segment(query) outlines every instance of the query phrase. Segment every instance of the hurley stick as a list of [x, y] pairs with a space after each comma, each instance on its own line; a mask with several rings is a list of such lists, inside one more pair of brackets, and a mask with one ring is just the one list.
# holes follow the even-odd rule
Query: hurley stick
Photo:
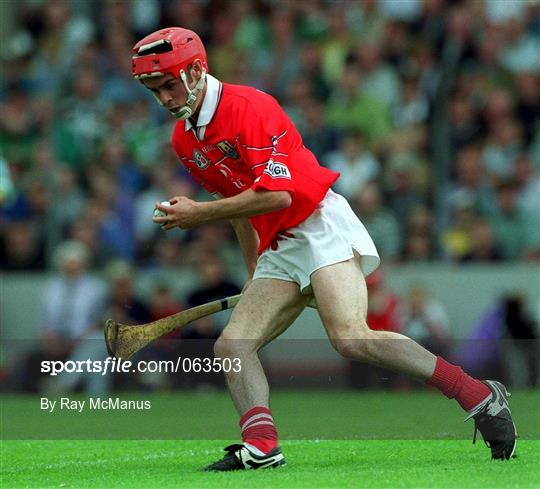
[[104, 332], [105, 340], [108, 352], [110, 356], [126, 360], [154, 340], [185, 326], [194, 321], [217, 312], [233, 308], [238, 302], [242, 295], [238, 294], [221, 300], [214, 301], [185, 310], [150, 323], [138, 325], [126, 325], [117, 323], [111, 319], [106, 320]]

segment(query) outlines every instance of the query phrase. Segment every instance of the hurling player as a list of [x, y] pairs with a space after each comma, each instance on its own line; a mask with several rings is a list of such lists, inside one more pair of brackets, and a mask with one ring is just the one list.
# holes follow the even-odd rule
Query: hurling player
[[213, 202], [197, 202], [183, 196], [172, 196], [169, 208], [155, 204], [166, 216], [153, 218], [166, 230], [178, 227], [185, 229], [224, 219], [230, 220], [235, 230], [247, 265], [249, 277], [242, 296], [215, 346], [216, 358], [241, 358], [242, 371], [226, 373], [229, 390], [240, 417], [242, 443], [225, 447], [225, 456], [205, 469], [219, 471], [277, 467], [285, 464], [269, 404], [269, 388], [257, 351], [285, 331], [313, 297], [331, 343], [338, 352], [348, 358], [377, 365], [412, 376], [437, 388], [448, 398], [455, 399], [474, 421], [495, 459], [509, 459], [515, 451], [516, 431], [508, 405], [506, 388], [499, 382], [472, 378], [459, 367], [437, 357], [409, 338], [393, 332], [372, 331], [366, 323], [367, 295], [365, 277], [377, 268], [380, 260], [372, 240], [346, 200], [330, 188], [340, 175], [320, 166], [312, 153], [304, 146], [299, 132], [273, 97], [254, 88], [224, 83], [210, 75], [204, 46], [196, 33], [179, 27], [158, 30], [135, 44], [132, 65], [133, 76], [143, 84], [176, 120], [172, 143], [179, 159], [196, 181], [217, 198]]

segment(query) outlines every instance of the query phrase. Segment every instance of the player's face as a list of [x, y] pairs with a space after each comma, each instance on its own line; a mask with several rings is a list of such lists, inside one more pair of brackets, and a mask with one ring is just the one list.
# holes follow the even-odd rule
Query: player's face
[[178, 112], [180, 108], [186, 104], [187, 94], [182, 82], [180, 78], [176, 78], [171, 74], [165, 74], [167, 75], [157, 77], [149, 78], [143, 80], [144, 85], [151, 91], [161, 105], [165, 107], [172, 114]]

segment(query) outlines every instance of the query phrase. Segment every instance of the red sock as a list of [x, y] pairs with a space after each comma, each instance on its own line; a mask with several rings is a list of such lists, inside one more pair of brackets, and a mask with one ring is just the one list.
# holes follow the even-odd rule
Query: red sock
[[455, 398], [456, 400], [464, 410], [469, 411], [479, 404], [491, 394], [491, 390], [485, 384], [478, 380], [473, 378], [466, 373], [458, 366], [451, 364], [440, 357], [437, 357], [434, 373], [427, 383], [439, 389], [443, 394], [449, 398]]
[[243, 441], [255, 447], [266, 454], [274, 448], [277, 447], [278, 437], [270, 409], [261, 406], [257, 406], [246, 412], [240, 419], [240, 424]]

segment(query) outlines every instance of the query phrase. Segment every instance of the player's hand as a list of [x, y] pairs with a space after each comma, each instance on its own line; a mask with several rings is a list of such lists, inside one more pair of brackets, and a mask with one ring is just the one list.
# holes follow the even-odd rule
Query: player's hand
[[197, 226], [200, 222], [200, 212], [198, 203], [184, 196], [176, 196], [168, 201], [172, 204], [169, 206], [164, 206], [157, 202], [156, 203], [155, 208], [167, 214], [165, 216], [157, 217], [153, 217], [153, 221], [158, 224], [165, 230], [169, 230], [175, 227], [179, 227], [183, 229], [188, 229]]

